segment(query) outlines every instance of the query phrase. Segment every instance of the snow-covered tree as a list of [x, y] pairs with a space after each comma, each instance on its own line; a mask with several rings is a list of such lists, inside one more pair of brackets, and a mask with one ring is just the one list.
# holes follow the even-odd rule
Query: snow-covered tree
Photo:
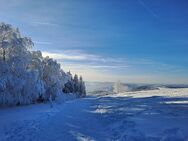
[[81, 97], [82, 97], [86, 96], [86, 92], [85, 83], [82, 78], [82, 76], [80, 76], [79, 85], [79, 92]]
[[32, 41], [28, 38], [24, 37], [21, 37], [19, 30], [17, 29], [12, 28], [11, 25], [7, 25], [3, 23], [3, 24], [0, 25], [0, 31], [1, 43], [2, 43], [0, 47], [3, 55], [2, 54], [1, 65], [0, 78], [4, 80], [5, 85], [4, 89], [2, 93], [4, 94], [4, 101], [6, 105], [13, 105], [23, 103], [21, 104], [26, 104], [31, 103], [31, 94], [26, 93], [25, 89], [27, 88], [28, 89], [29, 88], [27, 84], [28, 81], [26, 81], [29, 75], [32, 73], [28, 71], [27, 68], [31, 60], [30, 53], [27, 49], [32, 47], [33, 45]]
[[79, 91], [79, 84], [78, 75], [76, 73], [74, 76], [74, 92], [78, 93]]
[[45, 59], [44, 57], [43, 63], [44, 67], [43, 72], [43, 78], [42, 78], [45, 83], [46, 92], [45, 99], [49, 99], [51, 97], [53, 101], [56, 97], [56, 96], [62, 93], [62, 81], [61, 77], [62, 79], [60, 68], [60, 64], [59, 64], [51, 58], [47, 57]]
[[65, 86], [63, 90], [64, 93], [76, 93], [77, 95], [77, 97], [84, 97], [86, 96], [86, 92], [85, 83], [80, 75], [80, 79], [78, 79], [78, 75], [76, 74], [75, 73], [74, 78], [73, 80], [72, 75], [70, 72], [66, 73], [70, 76], [70, 78], [66, 84], [65, 85]]
[[[31, 39], [26, 37], [22, 37], [18, 29], [14, 28], [10, 25], [2, 23], [0, 26], [0, 105], [17, 105], [34, 103], [40, 101], [53, 100], [59, 95], [66, 93], [76, 93], [77, 95], [81, 95], [81, 93], [84, 93], [84, 90], [80, 91], [85, 87], [80, 85], [80, 81], [76, 74], [73, 80], [71, 72], [65, 73], [57, 62], [51, 58], [47, 57], [43, 58], [41, 51], [29, 51], [34, 45]], [[83, 84], [85, 82], [81, 82]]]

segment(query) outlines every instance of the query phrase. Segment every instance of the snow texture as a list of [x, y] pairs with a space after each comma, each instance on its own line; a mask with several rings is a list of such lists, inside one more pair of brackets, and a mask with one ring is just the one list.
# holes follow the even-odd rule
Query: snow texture
[[114, 95], [98, 96], [92, 96], [81, 99], [77, 99], [61, 103], [63, 96], [58, 102], [54, 102], [52, 109], [49, 103], [43, 104], [28, 105], [23, 107], [5, 108], [0, 109], [0, 141], [39, 141], [43, 140], [48, 141], [112, 141], [188, 141], [188, 103], [184, 101], [188, 101], [188, 89], [171, 89], [163, 88], [158, 90], [139, 91], [133, 92], [127, 92]]

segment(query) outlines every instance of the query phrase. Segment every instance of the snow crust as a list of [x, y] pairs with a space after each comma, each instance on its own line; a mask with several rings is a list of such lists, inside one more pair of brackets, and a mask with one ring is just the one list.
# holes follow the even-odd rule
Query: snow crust
[[141, 91], [133, 92], [127, 92], [114, 95], [98, 96], [92, 96], [81, 99], [77, 99], [65, 102], [61, 102], [63, 98], [54, 104], [52, 109], [49, 103], [24, 106], [23, 107], [5, 108], [0, 109], [0, 141], [39, 141], [43, 140], [48, 141], [99, 141], [188, 141], [188, 89], [169, 89], [163, 88], [158, 90]]

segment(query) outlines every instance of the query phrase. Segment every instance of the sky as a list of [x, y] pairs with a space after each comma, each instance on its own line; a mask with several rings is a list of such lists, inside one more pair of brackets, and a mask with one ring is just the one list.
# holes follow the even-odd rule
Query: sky
[[116, 81], [118, 80], [129, 83], [169, 83], [188, 84], [188, 7], [188, 0], [0, 0], [0, 22], [4, 22], [19, 28], [23, 36], [31, 37], [35, 45], [33, 50], [41, 50], [44, 56], [49, 56], [54, 58], [61, 64], [64, 71], [69, 71], [83, 76], [84, 80], [89, 81]]

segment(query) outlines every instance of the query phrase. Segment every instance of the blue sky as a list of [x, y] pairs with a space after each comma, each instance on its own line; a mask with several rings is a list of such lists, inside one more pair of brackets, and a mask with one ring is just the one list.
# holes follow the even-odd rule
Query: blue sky
[[32, 38], [35, 44], [34, 50], [42, 50], [43, 55], [48, 55], [56, 59], [62, 64], [62, 68], [66, 71], [70, 70], [74, 73], [76, 72], [81, 75], [88, 81], [113, 81], [120, 80], [125, 82], [144, 83], [188, 83], [188, 9], [187, 11], [188, 3], [186, 0], [8, 0], [0, 0], [0, 21], [11, 24], [16, 27], [18, 27], [23, 34]]

